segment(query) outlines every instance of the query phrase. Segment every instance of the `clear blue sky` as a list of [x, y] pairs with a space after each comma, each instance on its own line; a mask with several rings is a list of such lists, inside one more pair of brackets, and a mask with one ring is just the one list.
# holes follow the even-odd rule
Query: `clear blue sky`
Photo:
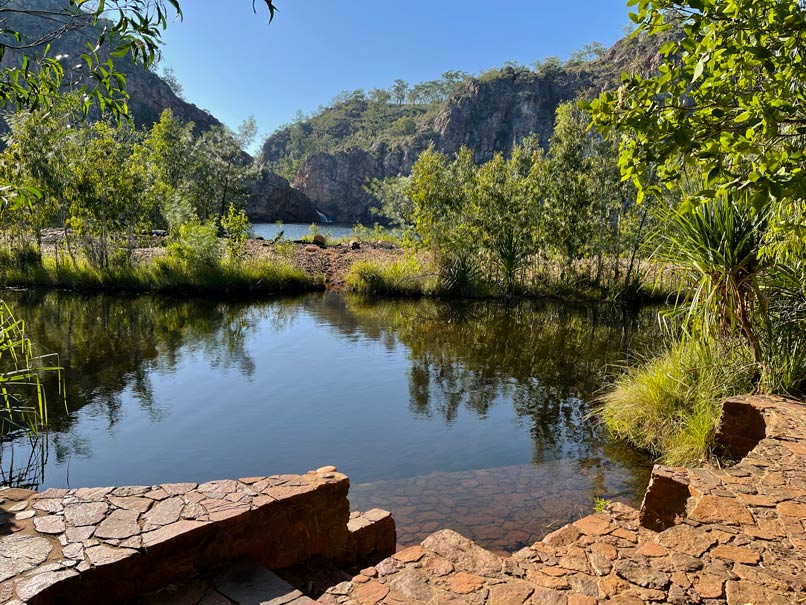
[[183, 86], [187, 99], [206, 109], [233, 128], [251, 113], [256, 117], [261, 137], [293, 119], [299, 109], [308, 114], [343, 90], [386, 88], [398, 77], [412, 83], [438, 77], [451, 68], [476, 73], [511, 60], [527, 64], [550, 55], [567, 58], [570, 52], [596, 40], [608, 46], [622, 36], [624, 26], [629, 22], [626, 0], [354, 0], [275, 0], [280, 10], [269, 27], [265, 9], [253, 15], [251, 0], [185, 0], [185, 21], [171, 24], [164, 36], [163, 65], [172, 67]]

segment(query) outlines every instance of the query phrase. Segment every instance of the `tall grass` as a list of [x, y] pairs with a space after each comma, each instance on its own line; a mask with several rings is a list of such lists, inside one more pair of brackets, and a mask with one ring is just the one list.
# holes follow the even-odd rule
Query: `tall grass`
[[419, 265], [413, 261], [407, 259], [399, 261], [382, 263], [367, 261], [360, 261], [353, 264], [345, 279], [346, 286], [350, 290], [363, 295], [398, 296], [407, 296], [414, 297], [427, 295], [434, 291], [435, 280], [423, 273]]
[[581, 301], [618, 300], [622, 302], [663, 302], [674, 296], [675, 286], [667, 278], [660, 288], [651, 284], [651, 278], [646, 274], [642, 274], [642, 280], [630, 295], [616, 297], [618, 293], [607, 289], [594, 287], [587, 280], [576, 280], [562, 279], [559, 269], [547, 263], [543, 265], [539, 273], [530, 274], [512, 293], [502, 290], [497, 282], [487, 278], [478, 260], [469, 255], [441, 256], [436, 262], [419, 256], [416, 261], [408, 260], [389, 262], [367, 260], [355, 263], [345, 278], [347, 289], [364, 295], [405, 296], [423, 296], [457, 298], [472, 298], [506, 296], [513, 294], [526, 297]]
[[81, 260], [74, 262], [57, 262], [53, 257], [45, 256], [40, 263], [16, 264], [0, 266], [0, 280], [6, 286], [33, 286], [88, 290], [119, 291], [145, 291], [184, 295], [226, 294], [232, 296], [251, 296], [308, 291], [324, 288], [322, 276], [313, 276], [286, 261], [272, 261], [260, 259], [237, 262], [224, 258], [213, 262], [189, 262], [185, 259], [167, 256], [141, 262], [135, 265], [101, 268]]
[[748, 348], [739, 343], [732, 347], [713, 340], [687, 340], [676, 345], [664, 354], [629, 369], [617, 379], [613, 389], [603, 395], [598, 412], [611, 433], [650, 453], [664, 463], [672, 465], [686, 465], [709, 459], [712, 439], [720, 416], [722, 403], [728, 397], [753, 391], [757, 369]]

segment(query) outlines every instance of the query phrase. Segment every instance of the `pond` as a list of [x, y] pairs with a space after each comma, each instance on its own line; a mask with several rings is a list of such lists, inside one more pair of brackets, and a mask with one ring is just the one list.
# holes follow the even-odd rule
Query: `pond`
[[302, 472], [332, 463], [351, 477], [351, 504], [357, 511], [379, 506], [394, 512], [401, 544], [413, 544], [437, 528], [450, 527], [497, 551], [514, 551], [592, 509], [595, 497], [639, 503], [648, 479], [649, 461], [620, 443], [612, 441], [588, 415], [609, 368], [657, 340], [654, 308], [632, 313], [610, 306], [528, 302], [365, 301], [328, 292], [248, 304], [152, 297], [89, 296], [63, 292], [3, 292], [3, 297], [26, 326], [38, 352], [60, 352], [68, 409], [57, 395], [55, 379], [49, 383], [49, 432], [34, 442], [14, 432], [3, 435], [0, 463], [4, 481], [36, 488], [151, 484]]

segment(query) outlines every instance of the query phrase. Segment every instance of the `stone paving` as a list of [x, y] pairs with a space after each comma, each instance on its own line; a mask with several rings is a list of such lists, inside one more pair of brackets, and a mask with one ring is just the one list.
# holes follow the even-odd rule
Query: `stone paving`
[[778, 397], [735, 398], [726, 402], [718, 436], [724, 454], [740, 461], [732, 467], [691, 469], [655, 467], [641, 511], [618, 503], [605, 512], [588, 516], [555, 531], [533, 545], [505, 558], [493, 553], [451, 530], [438, 531], [417, 545], [405, 549], [347, 580], [330, 587], [317, 601], [331, 605], [391, 605], [412, 604], [455, 605], [567, 605], [685, 603], [744, 605], [795, 605], [806, 602], [806, 405]]
[[11, 605], [50, 603], [112, 603], [128, 600], [203, 574], [228, 561], [248, 556], [268, 568], [282, 568], [317, 555], [341, 563], [374, 555], [385, 556], [395, 550], [395, 526], [388, 512], [350, 513], [347, 495], [350, 481], [333, 467], [324, 467], [304, 475], [284, 475], [217, 481], [201, 484], [186, 483], [136, 487], [64, 489], [49, 489], [40, 493], [17, 489], [0, 490], [0, 603]]

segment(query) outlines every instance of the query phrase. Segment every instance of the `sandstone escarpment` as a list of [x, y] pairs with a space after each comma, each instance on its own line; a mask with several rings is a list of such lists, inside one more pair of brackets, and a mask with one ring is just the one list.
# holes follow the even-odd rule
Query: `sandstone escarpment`
[[316, 210], [310, 199], [301, 191], [291, 187], [287, 180], [276, 174], [264, 168], [260, 172], [258, 177], [253, 185], [251, 193], [247, 203], [246, 212], [252, 222], [273, 222], [277, 221], [306, 223], [319, 221]]
[[[544, 67], [540, 72], [509, 67], [462, 85], [437, 108], [390, 105], [383, 110], [385, 123], [373, 138], [359, 145], [355, 144], [357, 128], [373, 105], [366, 100], [339, 104], [308, 120], [304, 120], [272, 135], [263, 146], [258, 160], [269, 165], [294, 155], [296, 147], [317, 128], [315, 151], [303, 157], [292, 183], [312, 199], [315, 206], [339, 222], [374, 219], [368, 209], [377, 202], [363, 187], [372, 180], [408, 174], [420, 153], [432, 144], [439, 151], [452, 155], [464, 145], [473, 151], [477, 162], [489, 161], [497, 151], [506, 154], [526, 136], [535, 134], [544, 146], [550, 141], [557, 105], [582, 97], [589, 97], [618, 84], [623, 73], [652, 73], [659, 65], [658, 47], [676, 34], [672, 31], [656, 38], [628, 37], [618, 42], [601, 57], [593, 61]], [[402, 115], [411, 120], [411, 128], [406, 135], [391, 127]]]

